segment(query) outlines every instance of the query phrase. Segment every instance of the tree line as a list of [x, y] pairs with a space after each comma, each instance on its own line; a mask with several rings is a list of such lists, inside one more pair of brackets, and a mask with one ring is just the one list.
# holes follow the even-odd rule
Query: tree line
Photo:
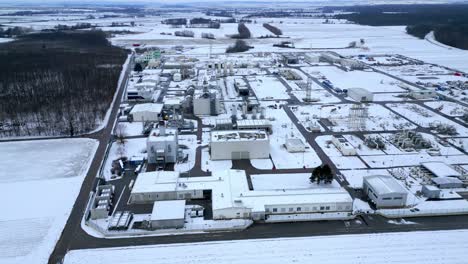
[[0, 137], [17, 136], [72, 136], [93, 130], [102, 122], [113, 98], [122, 67], [127, 55], [126, 51], [110, 45], [102, 31], [77, 31], [69, 32], [61, 31], [59, 32], [28, 34], [12, 42], [0, 44]]

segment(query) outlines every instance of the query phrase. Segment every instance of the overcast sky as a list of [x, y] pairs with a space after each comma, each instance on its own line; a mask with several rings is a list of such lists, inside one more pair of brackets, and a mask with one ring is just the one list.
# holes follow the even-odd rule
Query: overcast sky
[[366, 4], [399, 3], [406, 3], [410, 2], [425, 3], [457, 2], [464, 1], [462, 0], [396, 0], [232, 0], [234, 1], [218, 0], [0, 0], [0, 3], [6, 4], [29, 3], [100, 3], [124, 3], [128, 4], [137, 3], [153, 3], [162, 4], [185, 3], [189, 3], [193, 4], [200, 3], [222, 3], [243, 2], [250, 3], [248, 2], [282, 3], [286, 4], [287, 3], [297, 2], [310, 3], [333, 4], [351, 3], [354, 4]]

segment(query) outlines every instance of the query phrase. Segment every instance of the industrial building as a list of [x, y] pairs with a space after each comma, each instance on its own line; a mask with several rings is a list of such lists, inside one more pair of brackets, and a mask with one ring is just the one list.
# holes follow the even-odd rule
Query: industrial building
[[153, 208], [150, 219], [150, 224], [152, 229], [183, 228], [185, 221], [185, 208], [186, 200], [168, 200], [166, 201], [158, 201], [154, 202]]
[[363, 190], [372, 203], [378, 208], [396, 208], [405, 206], [407, 198], [408, 193], [406, 189], [392, 176], [388, 175], [376, 175], [364, 177], [363, 182]]
[[242, 120], [237, 120], [237, 129], [240, 130], [264, 130], [270, 134], [272, 134], [272, 125], [270, 121], [266, 119], [246, 119]]
[[373, 93], [363, 88], [349, 88], [347, 93], [349, 97], [358, 102], [372, 102], [373, 100]]
[[448, 177], [458, 178], [462, 176], [461, 173], [460, 173], [447, 164], [443, 162], [424, 162], [420, 164], [423, 168], [431, 173], [433, 177], [443, 178]]
[[430, 185], [423, 185], [421, 190], [422, 194], [428, 198], [433, 199], [441, 198], [440, 197], [441, 190], [438, 187]]
[[142, 122], [149, 121], [156, 122], [160, 120], [160, 115], [162, 111], [163, 105], [164, 104], [149, 103], [146, 103], [142, 104], [136, 104], [132, 109], [129, 114], [133, 117], [133, 121], [138, 121]]
[[179, 177], [178, 172], [169, 172], [159, 171], [143, 173], [138, 176], [130, 196], [130, 203], [152, 203], [156, 201], [195, 199], [200, 199], [211, 195], [213, 219], [232, 219], [241, 218], [257, 220], [264, 220], [272, 215], [305, 214], [317, 214], [339, 212], [352, 213], [353, 201], [350, 195], [342, 188], [320, 188], [285, 190], [251, 191], [249, 188], [245, 171], [237, 170], [227, 170], [225, 171], [214, 171], [212, 176], [196, 177]]
[[270, 151], [269, 138], [267, 132], [260, 130], [254, 130], [236, 131], [233, 130], [229, 131], [212, 131], [211, 134], [210, 146], [211, 156], [211, 160], [224, 160], [253, 159], [269, 158]]
[[307, 62], [312, 64], [313, 63], [319, 63], [320, 59], [320, 54], [314, 53], [308, 53], [304, 55], [304, 60]]
[[429, 90], [415, 90], [410, 92], [409, 92], [408, 96], [414, 99], [418, 100], [429, 99], [433, 98], [437, 96], [437, 94], [435, 91]]
[[338, 56], [332, 53], [326, 52], [322, 52], [320, 56], [320, 60], [326, 62], [333, 64], [335, 63], [339, 63], [341, 60], [342, 59]]
[[331, 141], [336, 148], [341, 152], [343, 156], [350, 156], [357, 155], [356, 149], [351, 145], [348, 142], [343, 136], [332, 136], [332, 137]]
[[359, 61], [351, 59], [341, 59], [339, 62], [342, 67], [348, 68], [354, 70], [359, 70], [363, 69], [365, 64]]
[[152, 130], [149, 135], [147, 139], [147, 147], [148, 163], [164, 164], [169, 163], [174, 163], [177, 161], [178, 149], [178, 129], [168, 128], [161, 124], [158, 128]]
[[90, 215], [91, 219], [95, 220], [98, 219], [103, 219], [108, 217], [112, 204], [113, 195], [114, 193], [114, 189], [115, 189], [113, 185], [102, 185], [98, 186], [91, 206], [90, 211]]
[[287, 151], [291, 153], [300, 152], [305, 152], [305, 145], [303, 141], [301, 139], [297, 138], [288, 138], [286, 141], [285, 146]]
[[250, 90], [249, 92], [249, 87], [244, 79], [240, 78], [236, 78], [235, 80], [234, 78], [234, 87], [236, 91], [237, 91], [239, 96], [249, 96]]
[[213, 90], [209, 91], [207, 89], [203, 89], [203, 91], [197, 90], [194, 95], [193, 102], [193, 113], [196, 115], [218, 115], [221, 109], [220, 100], [219, 96], [217, 92]]

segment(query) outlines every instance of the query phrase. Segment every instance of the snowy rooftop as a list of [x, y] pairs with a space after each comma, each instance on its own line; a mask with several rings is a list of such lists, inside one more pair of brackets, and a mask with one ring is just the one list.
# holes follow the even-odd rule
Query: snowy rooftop
[[437, 177], [459, 177], [462, 175], [461, 174], [451, 167], [445, 163], [443, 162], [425, 162], [420, 164], [428, 170]]
[[392, 193], [407, 193], [406, 189], [402, 187], [394, 177], [389, 175], [372, 175], [374, 176], [369, 176], [365, 177], [365, 181], [367, 181], [371, 186], [373, 190], [377, 195], [381, 194]]
[[157, 192], [174, 191], [176, 187], [179, 176], [179, 172], [169, 171], [156, 171], [154, 172], [150, 172], [140, 173], [137, 178], [132, 189], [132, 193], [140, 193]]
[[253, 130], [237, 131], [231, 130], [233, 131], [213, 131], [211, 134], [211, 142], [215, 142], [238, 141], [249, 141], [268, 140], [268, 136], [267, 133], [261, 130]]
[[165, 128], [163, 133], [160, 128], [156, 128], [151, 131], [148, 137], [147, 142], [151, 142], [170, 141], [174, 141], [176, 140], [176, 136], [178, 132], [177, 129], [169, 128]]
[[185, 207], [186, 201], [184, 200], [171, 200], [167, 201], [158, 201], [154, 202], [151, 218], [152, 221], [163, 220], [180, 219], [184, 219], [185, 217]]
[[163, 104], [147, 103], [143, 103], [145, 104], [136, 104], [131, 111], [131, 113], [142, 112], [150, 112], [161, 113], [163, 106]]
[[271, 122], [269, 120], [265, 119], [247, 119], [243, 120], [238, 120], [237, 123], [238, 128], [246, 127], [250, 127], [251, 128], [256, 126], [261, 127], [267, 126], [271, 126]]
[[352, 203], [353, 200], [346, 190], [340, 187], [334, 188], [318, 188], [287, 190], [273, 190], [251, 191], [249, 189], [245, 171], [241, 170], [227, 170], [225, 171], [214, 171], [212, 176], [202, 177], [183, 177], [179, 178], [177, 173], [160, 171], [154, 172], [141, 173], [138, 177], [133, 188], [132, 193], [142, 193], [169, 192], [179, 190], [189, 191], [190, 190], [212, 190], [212, 206], [213, 210], [235, 207], [243, 207], [250, 208], [254, 211], [265, 211], [265, 205], [298, 204], [325, 203]]

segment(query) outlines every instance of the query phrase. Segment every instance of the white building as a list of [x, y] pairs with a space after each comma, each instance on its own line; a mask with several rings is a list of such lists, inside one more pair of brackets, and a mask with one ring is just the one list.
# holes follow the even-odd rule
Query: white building
[[180, 228], [184, 226], [185, 222], [185, 208], [186, 200], [168, 200], [166, 201], [158, 201], [154, 202], [153, 208], [150, 219], [151, 228], [155, 229], [174, 228]]
[[356, 149], [348, 143], [348, 141], [342, 136], [332, 136], [332, 140], [331, 140], [335, 147], [345, 156], [350, 156], [357, 155]]
[[129, 114], [133, 116], [133, 121], [139, 121], [143, 122], [146, 121], [150, 121], [154, 122], [159, 121], [159, 119], [163, 106], [163, 104], [150, 103], [146, 103], [142, 104], [136, 104], [132, 109]]
[[147, 147], [148, 163], [155, 163], [159, 164], [174, 163], [177, 161], [178, 145], [178, 129], [165, 128], [164, 126], [160, 126], [159, 128], [153, 129], [147, 139]]
[[363, 184], [363, 190], [370, 200], [375, 204], [377, 208], [396, 208], [405, 206], [407, 198], [408, 193], [406, 189], [392, 176], [388, 175], [376, 175], [364, 177]]
[[270, 134], [272, 134], [272, 125], [270, 120], [266, 119], [246, 119], [242, 120], [237, 120], [236, 125], [237, 123], [237, 129], [240, 130], [258, 130], [262, 129], [266, 131]]
[[322, 52], [320, 56], [320, 60], [330, 63], [334, 64], [335, 63], [339, 63], [341, 60], [341, 58], [332, 53], [326, 52]]
[[304, 55], [304, 60], [309, 63], [319, 63], [320, 59], [320, 54], [316, 53], [308, 53]]
[[348, 96], [352, 98], [354, 100], [358, 102], [372, 102], [373, 100], [373, 93], [363, 88], [349, 88], [348, 91]]
[[303, 141], [301, 139], [297, 138], [290, 138], [286, 140], [285, 146], [287, 151], [291, 153], [300, 152], [305, 152], [305, 145]]
[[437, 96], [437, 94], [435, 91], [429, 90], [415, 90], [408, 93], [409, 97], [410, 97], [417, 100], [425, 99], [429, 99], [433, 98]]
[[143, 173], [138, 176], [130, 196], [130, 203], [151, 203], [155, 201], [170, 200], [199, 199], [211, 194], [213, 216], [214, 220], [243, 218], [257, 220], [263, 220], [273, 215], [292, 215], [303, 214], [323, 216], [324, 213], [352, 213], [353, 201], [350, 195], [342, 188], [317, 188], [309, 189], [250, 191], [245, 172], [240, 170], [228, 170], [226, 171], [214, 171], [212, 176], [202, 177], [179, 177], [178, 173], [159, 171]]
[[236, 131], [232, 130], [230, 131], [212, 131], [210, 143], [211, 157], [212, 160], [224, 160], [253, 159], [269, 158], [270, 150], [268, 133], [261, 130], [254, 130]]
[[220, 99], [218, 93], [214, 91], [208, 92], [202, 92], [199, 90], [194, 94], [193, 105], [193, 113], [196, 115], [218, 115], [220, 111], [221, 106], [220, 105]]
[[236, 78], [235, 80], [234, 78], [234, 87], [236, 91], [237, 91], [240, 96], [249, 96], [249, 87], [247, 83], [244, 79], [240, 78]]
[[112, 204], [112, 200], [114, 192], [114, 186], [112, 185], [99, 185], [97, 188], [96, 193], [94, 198], [90, 209], [90, 213], [91, 219], [95, 220], [98, 219], [103, 219], [108, 217]]

